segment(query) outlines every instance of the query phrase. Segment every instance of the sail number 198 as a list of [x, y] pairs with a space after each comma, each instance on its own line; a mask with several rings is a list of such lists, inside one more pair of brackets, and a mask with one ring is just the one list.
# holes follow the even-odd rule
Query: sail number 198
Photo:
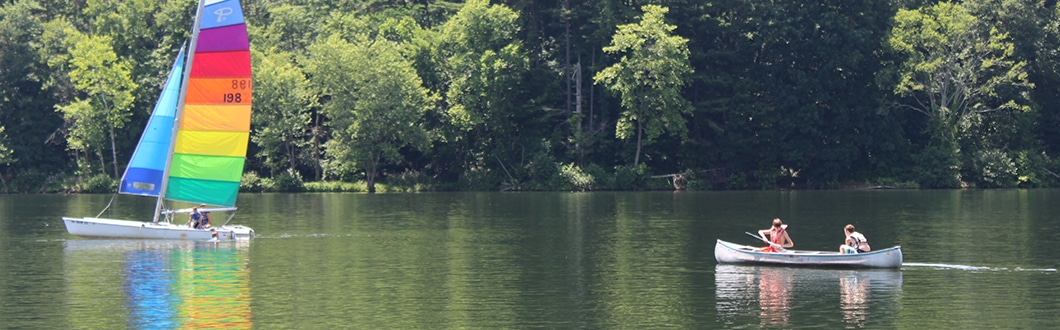
[[[242, 93], [226, 93], [222, 96], [225, 103], [242, 103]], [[241, 90], [249, 88], [249, 80], [240, 80], [236, 79], [231, 81], [231, 89], [236, 90]]]
[[242, 101], [242, 94], [240, 93], [225, 93], [224, 96], [224, 102], [227, 103], [241, 103]]

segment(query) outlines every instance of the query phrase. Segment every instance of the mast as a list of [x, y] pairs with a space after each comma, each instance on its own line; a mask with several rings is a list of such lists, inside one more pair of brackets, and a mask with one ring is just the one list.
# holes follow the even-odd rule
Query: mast
[[193, 64], [193, 60], [197, 44], [202, 16], [205, 4], [204, 0], [200, 0], [198, 3], [189, 47], [186, 55], [184, 72], [181, 78], [181, 86], [170, 141], [169, 150], [164, 168], [163, 173], [160, 191], [157, 200], [152, 222], [157, 223], [161, 214], [161, 210], [165, 197], [171, 164], [176, 143], [176, 137], [179, 130], [181, 117], [183, 111], [188, 85], [188, 78], [191, 72]]

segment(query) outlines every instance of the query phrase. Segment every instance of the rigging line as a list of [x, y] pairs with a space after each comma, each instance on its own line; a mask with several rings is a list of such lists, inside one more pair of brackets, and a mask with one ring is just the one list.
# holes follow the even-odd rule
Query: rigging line
[[117, 196], [117, 194], [113, 194], [112, 197], [106, 206], [101, 210], [99, 214], [97, 214], [96, 218], [98, 218], [110, 207]]

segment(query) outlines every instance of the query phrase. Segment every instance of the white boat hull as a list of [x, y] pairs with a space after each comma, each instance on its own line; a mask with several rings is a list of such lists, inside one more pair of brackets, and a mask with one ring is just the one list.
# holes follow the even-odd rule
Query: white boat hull
[[716, 244], [715, 251], [715, 257], [718, 263], [729, 264], [763, 264], [797, 266], [828, 267], [873, 268], [901, 268], [903, 257], [900, 246], [865, 253], [853, 254], [842, 254], [838, 252], [790, 250], [780, 253], [759, 251], [759, 248], [731, 243], [719, 239]]
[[164, 222], [157, 223], [99, 218], [79, 218], [63, 217], [63, 221], [69, 233], [77, 236], [97, 238], [128, 238], [151, 239], [196, 240], [208, 240], [212, 238], [215, 231], [218, 235], [218, 240], [249, 239], [254, 237], [254, 232], [251, 228], [239, 225], [229, 225], [207, 229], [196, 229], [181, 225]]

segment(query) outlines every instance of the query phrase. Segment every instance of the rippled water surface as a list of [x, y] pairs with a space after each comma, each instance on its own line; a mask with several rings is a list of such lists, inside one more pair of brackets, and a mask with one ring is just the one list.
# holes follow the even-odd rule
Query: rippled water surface
[[[611, 328], [1051, 328], [1060, 323], [1059, 251], [1043, 247], [1060, 240], [1060, 190], [976, 190], [972, 191], [879, 191], [600, 193], [268, 194], [241, 194], [234, 222], [253, 227], [259, 236], [252, 241], [219, 243], [83, 239], [66, 235], [60, 216], [95, 216], [112, 198], [108, 195], [0, 195], [0, 328]], [[834, 250], [842, 241], [842, 226], [853, 222], [875, 248], [902, 245], [906, 263], [898, 270], [843, 270], [717, 265], [712, 254], [717, 238], [753, 246], [756, 242], [742, 233], [767, 227], [773, 217], [783, 217], [799, 250]], [[103, 217], [146, 218], [155, 201], [121, 195]]]

